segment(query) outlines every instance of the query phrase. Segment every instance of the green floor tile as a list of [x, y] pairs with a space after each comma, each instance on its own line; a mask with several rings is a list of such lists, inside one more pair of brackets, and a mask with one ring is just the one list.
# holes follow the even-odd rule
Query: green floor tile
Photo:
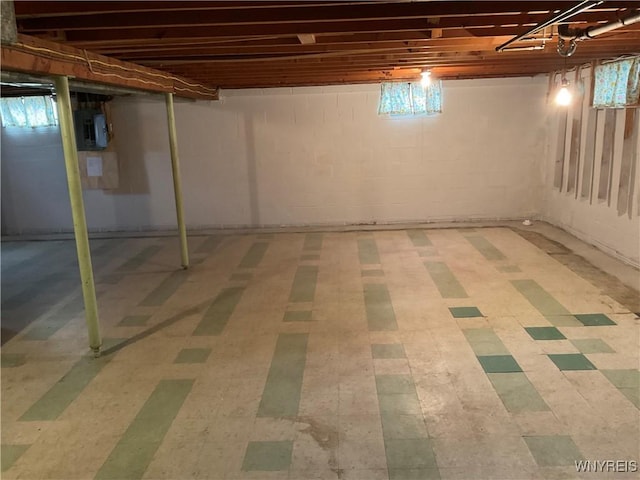
[[636, 388], [621, 387], [617, 389], [633, 404], [640, 409], [640, 389]]
[[419, 258], [420, 257], [424, 257], [422, 258], [437, 256], [438, 254], [437, 250], [434, 248], [429, 248], [427, 249], [418, 251]]
[[23, 340], [42, 341], [47, 340], [61, 329], [72, 318], [70, 317], [64, 319], [51, 317], [41, 321], [37, 324], [32, 326], [23, 336]]
[[550, 409], [523, 372], [517, 372], [515, 373], [491, 373], [487, 374], [491, 382], [506, 408], [509, 412], [516, 413], [528, 411], [545, 411]]
[[464, 288], [458, 281], [445, 262], [436, 262], [428, 261], [423, 263], [426, 268], [437, 288], [443, 298], [467, 298], [468, 296]]
[[407, 234], [412, 242], [414, 247], [418, 247], [433, 246], [432, 242], [430, 240], [426, 235], [424, 231], [420, 230], [415, 230], [409, 229], [411, 230], [407, 230]]
[[555, 327], [526, 327], [525, 329], [530, 336], [535, 340], [559, 340], [567, 338]]
[[298, 414], [304, 369], [305, 368], [308, 334], [284, 334], [279, 335], [259, 407], [257, 417], [293, 417]]
[[302, 254], [300, 258], [301, 261], [312, 261], [321, 259], [319, 254]]
[[384, 271], [379, 269], [370, 269], [368, 270], [362, 270], [361, 272], [361, 276], [366, 277], [380, 277], [384, 276]]
[[4, 472], [8, 470], [19, 458], [29, 447], [29, 445], [2, 444], [0, 447], [1, 471]]
[[580, 352], [584, 354], [599, 353], [616, 353], [607, 343], [600, 339], [574, 339], [570, 341]]
[[283, 322], [307, 322], [312, 321], [312, 311], [288, 311], [284, 313]]
[[253, 275], [252, 273], [233, 273], [229, 278], [230, 281], [249, 281], [252, 279]]
[[373, 359], [393, 359], [406, 358], [405, 352], [404, 348], [402, 344], [371, 344], [372, 355]]
[[297, 303], [312, 302], [314, 299], [317, 282], [318, 270], [318, 266], [308, 266], [307, 265], [298, 267], [294, 278], [290, 294], [289, 301], [292, 303]]
[[588, 326], [595, 326], [616, 325], [616, 323], [614, 322], [607, 316], [604, 314], [598, 313], [596, 314], [578, 314], [574, 315], [576, 319], [580, 321], [583, 325]]
[[192, 334], [198, 336], [216, 335], [220, 335], [224, 329], [241, 298], [245, 289], [244, 287], [233, 287], [224, 289], [220, 292], [204, 314], [202, 319]]
[[522, 372], [522, 369], [511, 355], [491, 355], [489, 356], [477, 356], [478, 359], [482, 367], [486, 373], [499, 373]]
[[640, 408], [640, 371], [633, 369], [619, 369], [615, 370], [601, 370], [601, 373], [630, 401], [638, 408]]
[[146, 247], [137, 254], [135, 255], [118, 267], [117, 271], [131, 271], [135, 270], [145, 264], [156, 254], [161, 250], [161, 247], [157, 245], [152, 245]]
[[387, 460], [387, 465], [390, 470], [433, 469], [437, 468], [435, 457], [431, 444], [428, 438], [419, 438], [417, 439], [385, 439], [384, 443]]
[[102, 357], [98, 358], [88, 357], [84, 357], [77, 361], [65, 375], [56, 383], [20, 417], [20, 421], [40, 421], [55, 420], [76, 398], [95, 377], [109, 361], [110, 357]]
[[441, 477], [438, 469], [434, 467], [433, 468], [415, 469], [389, 469], [389, 480], [439, 480]]
[[293, 441], [252, 441], [247, 445], [247, 449], [244, 458], [242, 468], [243, 471], [279, 471], [286, 470], [290, 467], [293, 445]]
[[323, 233], [306, 233], [303, 246], [303, 250], [307, 251], [312, 250], [310, 251], [321, 250], [322, 246], [323, 238]]
[[548, 356], [556, 365], [561, 370], [596, 370], [596, 367], [582, 354], [549, 354]]
[[217, 247], [221, 243], [222, 239], [220, 236], [207, 236], [205, 240], [198, 246], [194, 253], [199, 254], [208, 254], [213, 252]]
[[607, 369], [600, 372], [615, 386], [619, 388], [633, 388], [640, 389], [640, 371], [633, 369]]
[[496, 267], [498, 270], [504, 273], [517, 273], [522, 271], [519, 266], [511, 265], [502, 265]]
[[488, 240], [484, 237], [479, 235], [474, 235], [465, 237], [486, 259], [492, 261], [504, 260], [506, 258], [504, 254], [498, 249]]
[[573, 315], [550, 294], [546, 291], [536, 282], [530, 279], [524, 279], [520, 280], [512, 280], [511, 283], [553, 326], [580, 326], [581, 324]]
[[428, 438], [428, 434], [422, 414], [386, 414], [383, 412], [381, 416], [383, 431], [383, 435], [385, 439], [394, 439], [399, 438], [403, 439], [424, 438]]
[[254, 242], [251, 246], [239, 264], [238, 268], [253, 268], [257, 267], [262, 260], [268, 248], [269, 244], [268, 242]]
[[358, 246], [359, 259], [361, 264], [380, 264], [380, 260], [378, 251], [375, 240], [374, 238], [360, 238], [357, 240]]
[[140, 306], [159, 306], [165, 303], [180, 287], [186, 280], [189, 274], [187, 270], [182, 269], [173, 272], [166, 278], [140, 302]]
[[483, 317], [483, 315], [477, 307], [450, 307], [449, 309], [451, 313], [454, 318], [466, 318]]
[[96, 475], [95, 480], [118, 479], [138, 479], [142, 477], [192, 387], [194, 381], [188, 378], [187, 379], [161, 380], [116, 445]]
[[414, 390], [412, 393], [390, 394], [384, 394], [378, 393], [379, 410], [382, 415], [419, 415], [422, 413], [418, 397]]
[[553, 435], [555, 436], [525, 436], [523, 437], [537, 464], [544, 467], [551, 466], [569, 466], [574, 467], [576, 461], [585, 460], [580, 451], [570, 436]]
[[363, 288], [365, 307], [369, 331], [394, 331], [398, 329], [395, 314], [387, 287], [383, 284], [364, 284]]
[[98, 278], [97, 283], [103, 283], [113, 285], [117, 284], [125, 278], [125, 274], [115, 274], [111, 273], [113, 274], [107, 274], [103, 275]]
[[26, 354], [16, 353], [1, 353], [1, 368], [13, 368], [18, 367], [26, 363]]
[[146, 325], [147, 321], [152, 316], [148, 315], [130, 315], [124, 317], [118, 324], [118, 326], [126, 326], [124, 327], [133, 326], [142, 326]]
[[205, 363], [211, 352], [212, 348], [185, 348], [180, 351], [173, 363]]
[[474, 352], [477, 356], [498, 355], [508, 355], [509, 351], [491, 328], [481, 328], [479, 329], [464, 329], [463, 332]]
[[408, 394], [415, 393], [415, 388], [413, 379], [411, 375], [399, 374], [394, 375], [376, 375], [376, 384], [378, 395], [385, 394]]

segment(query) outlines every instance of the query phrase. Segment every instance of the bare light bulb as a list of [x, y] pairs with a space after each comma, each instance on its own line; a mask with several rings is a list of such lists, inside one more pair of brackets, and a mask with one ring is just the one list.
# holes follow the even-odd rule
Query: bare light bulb
[[556, 104], [562, 106], [566, 106], [570, 105], [572, 99], [572, 95], [568, 87], [568, 82], [563, 79], [560, 89], [556, 95], [555, 100]]
[[421, 74], [421, 85], [424, 89], [425, 88], [429, 86], [431, 82], [431, 73], [428, 69], [427, 71], [423, 71]]

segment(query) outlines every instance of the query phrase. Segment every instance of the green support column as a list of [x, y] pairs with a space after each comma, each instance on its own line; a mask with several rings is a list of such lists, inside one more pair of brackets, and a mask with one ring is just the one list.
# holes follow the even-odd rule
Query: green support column
[[183, 268], [187, 269], [189, 265], [188, 249], [186, 229], [184, 219], [180, 173], [179, 166], [179, 162], [177, 142], [177, 137], [172, 93], [165, 93], [167, 111], [170, 147], [172, 168], [176, 209], [179, 234], [180, 238], [181, 254], [181, 260]]
[[85, 310], [85, 314], [89, 337], [89, 344], [95, 355], [99, 355], [102, 342], [99, 327], [97, 302], [92, 268], [91, 257], [85, 214], [75, 138], [68, 78], [64, 77], [55, 77], [55, 86], [57, 97], [58, 114], [62, 139], [70, 200], [77, 251]]

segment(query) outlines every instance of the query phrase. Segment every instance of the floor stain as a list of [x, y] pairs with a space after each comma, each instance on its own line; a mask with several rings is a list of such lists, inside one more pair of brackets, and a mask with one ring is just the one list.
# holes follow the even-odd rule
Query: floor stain
[[600, 289], [604, 295], [611, 297], [617, 302], [632, 312], [636, 312], [640, 311], [640, 297], [637, 291], [629, 287], [614, 276], [603, 271], [591, 263], [583, 257], [575, 253], [560, 243], [550, 239], [537, 232], [520, 230], [516, 228], [510, 228], [516, 233], [526, 240], [547, 253], [559, 262], [581, 277]]
[[331, 470], [336, 474], [338, 479], [343, 479], [344, 471], [338, 467], [337, 454], [337, 450], [339, 438], [338, 432], [329, 426], [323, 424], [311, 417], [298, 417], [297, 421], [309, 425], [300, 431], [303, 433], [308, 433], [321, 448], [329, 452], [330, 457], [328, 463]]

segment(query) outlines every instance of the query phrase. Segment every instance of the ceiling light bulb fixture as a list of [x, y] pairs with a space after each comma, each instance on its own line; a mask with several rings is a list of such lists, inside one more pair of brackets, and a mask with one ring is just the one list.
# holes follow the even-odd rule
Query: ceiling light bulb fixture
[[562, 80], [561, 87], [558, 91], [556, 95], [555, 100], [556, 104], [563, 106], [567, 106], [571, 103], [572, 95], [569, 89], [569, 82], [564, 77]]
[[426, 70], [421, 72], [421, 85], [424, 89], [425, 88], [429, 86], [431, 82], [431, 72], [430, 70]]

